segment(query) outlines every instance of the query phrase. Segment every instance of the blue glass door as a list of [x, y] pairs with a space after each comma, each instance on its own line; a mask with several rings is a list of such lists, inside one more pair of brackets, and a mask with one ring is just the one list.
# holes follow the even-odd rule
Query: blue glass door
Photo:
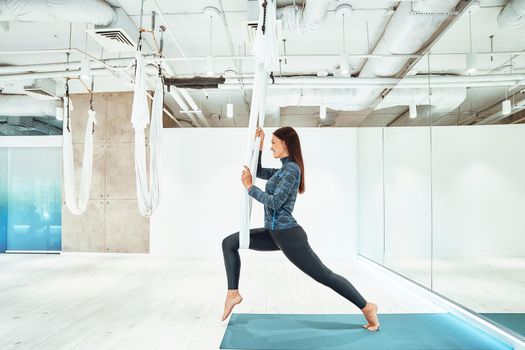
[[7, 251], [61, 251], [61, 148], [9, 148], [7, 156], [7, 238], [6, 247]]
[[8, 148], [0, 148], [0, 253], [6, 252], [7, 244], [7, 178], [8, 174], [7, 169], [7, 156]]

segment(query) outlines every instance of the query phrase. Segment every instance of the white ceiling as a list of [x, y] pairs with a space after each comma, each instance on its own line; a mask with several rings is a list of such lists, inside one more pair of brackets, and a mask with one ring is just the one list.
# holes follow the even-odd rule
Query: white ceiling
[[[343, 44], [342, 20], [330, 11], [326, 23], [317, 31], [310, 33], [283, 31], [287, 54], [294, 55], [300, 54], [311, 55], [328, 54], [334, 57], [289, 58], [282, 66], [282, 74], [313, 74], [322, 69], [332, 72], [337, 68]], [[209, 55], [210, 33], [210, 18], [203, 13], [203, 9], [208, 6], [220, 7], [219, 0], [200, 0], [184, 1], [156, 0], [187, 57]], [[463, 15], [433, 44], [429, 61], [425, 56], [413, 68], [411, 73], [427, 74], [429, 63], [431, 73], [465, 74], [465, 56], [456, 54], [469, 51], [468, 15]], [[482, 8], [472, 15], [473, 50], [477, 52], [490, 51], [489, 35], [494, 35], [494, 51], [525, 51], [525, 27], [510, 29], [500, 29], [495, 20], [505, 0], [481, 0]], [[57, 22], [51, 23], [32, 23], [12, 22], [8, 32], [0, 33], [0, 51], [15, 50], [67, 48], [69, 44], [69, 24]], [[354, 10], [345, 23], [345, 44], [348, 53], [366, 53], [369, 45], [367, 37], [373, 40], [387, 10], [396, 1], [363, 0], [359, 1], [344, 1], [352, 5]], [[208, 118], [211, 126], [246, 126], [248, 112], [241, 92], [206, 89], [207, 96], [201, 91], [191, 91], [192, 96]], [[350, 112], [329, 111], [328, 124], [334, 123], [338, 126], [385, 125], [406, 111], [407, 107], [395, 107], [372, 112], [368, 111]], [[250, 48], [246, 46], [241, 28], [246, 18], [246, 0], [222, 0], [235, 54], [250, 53]], [[467, 99], [460, 107], [460, 111], [481, 111], [504, 98], [505, 89], [500, 88], [475, 88], [468, 91]], [[319, 126], [318, 109], [289, 107], [281, 110], [280, 125]], [[72, 24], [72, 46], [84, 50], [87, 43], [87, 50], [93, 56], [107, 58], [119, 56], [101, 50], [98, 43], [85, 35], [86, 24]], [[0, 55], [0, 65], [16, 65], [42, 63], [65, 62], [66, 56], [62, 54]], [[231, 53], [225, 26], [217, 18], [212, 23], [212, 55], [228, 57]], [[95, 78], [95, 91], [121, 91], [131, 89], [125, 81], [109, 76]], [[172, 62], [171, 66], [177, 74], [184, 75], [195, 73], [203, 75], [205, 70], [205, 61], [191, 61], [192, 69], [184, 62]], [[495, 55], [492, 63], [489, 56], [479, 56], [480, 73], [487, 73], [506, 63], [511, 55]], [[140, 0], [112, 0], [112, 4], [121, 6], [138, 26], [140, 22]], [[181, 54], [170, 37], [165, 35], [164, 57], [181, 57]], [[142, 23], [147, 29], [150, 25], [150, 12], [155, 9], [152, 0], [146, 0], [144, 5], [145, 15]], [[235, 119], [219, 118], [212, 114], [225, 115], [225, 104], [231, 101], [235, 107]], [[219, 74], [235, 64], [231, 59], [215, 61], [215, 70]], [[525, 72], [525, 54], [514, 60], [513, 72]], [[173, 100], [168, 100], [168, 104], [179, 119], [187, 119], [186, 115], [181, 115]], [[253, 72], [253, 61], [243, 60], [243, 73]], [[455, 123], [457, 114], [439, 118], [440, 123]], [[351, 58], [350, 63], [358, 68], [364, 60], [360, 58]], [[73, 54], [70, 59], [74, 61], [83, 58], [78, 54]], [[343, 1], [334, 2], [329, 6], [332, 10]], [[278, 6], [291, 3], [291, 1], [278, 1]], [[278, 121], [269, 116], [268, 121], [270, 125]], [[78, 85], [73, 87], [78, 92], [82, 91], [82, 87]], [[498, 72], [509, 73], [509, 67]], [[251, 93], [247, 91], [246, 96], [249, 102]], [[164, 23], [157, 17], [157, 25]], [[282, 43], [279, 51], [283, 53]]]

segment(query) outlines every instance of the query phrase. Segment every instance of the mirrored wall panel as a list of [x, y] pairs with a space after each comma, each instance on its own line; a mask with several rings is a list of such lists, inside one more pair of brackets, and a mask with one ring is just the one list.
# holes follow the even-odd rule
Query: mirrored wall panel
[[522, 159], [525, 152], [525, 125], [491, 125], [468, 127], [443, 127], [358, 129], [359, 165], [359, 210], [360, 254], [373, 261], [496, 323], [519, 336], [525, 337], [525, 215], [525, 163]]
[[430, 289], [431, 285], [431, 215], [430, 206], [431, 202], [430, 171], [430, 138], [429, 127], [407, 127], [405, 128], [388, 128], [384, 130], [384, 183], [385, 237], [385, 266], [402, 274], [416, 282]]
[[525, 53], [525, 22], [507, 25], [500, 15], [508, 2], [486, 4], [482, 1], [459, 12], [455, 19], [442, 25], [424, 47], [417, 52], [422, 56], [400, 68], [397, 76], [402, 77], [394, 87], [386, 86], [373, 113], [389, 114], [389, 121], [378, 119], [376, 124], [364, 123], [358, 131], [360, 254], [467, 309], [478, 314], [517, 336], [525, 338], [525, 161]]
[[463, 128], [445, 127], [433, 127], [433, 214], [434, 218], [433, 235], [434, 239], [433, 256], [433, 289], [448, 298], [507, 327], [525, 335], [525, 165], [522, 159], [525, 152], [525, 125], [501, 125]]
[[359, 249], [360, 254], [380, 264], [384, 264], [384, 220], [383, 169], [383, 146], [384, 128], [359, 128], [357, 134], [358, 166], [357, 164], [358, 175], [358, 203], [357, 207], [358, 213], [358, 230], [359, 234], [358, 241]]

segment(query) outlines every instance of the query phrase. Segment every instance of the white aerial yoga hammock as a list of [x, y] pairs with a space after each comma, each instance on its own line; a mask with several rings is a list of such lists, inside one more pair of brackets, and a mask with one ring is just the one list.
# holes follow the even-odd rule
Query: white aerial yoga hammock
[[135, 133], [135, 163], [136, 187], [139, 209], [142, 215], [147, 217], [151, 216], [157, 207], [159, 202], [159, 149], [162, 127], [163, 95], [164, 93], [162, 80], [160, 76], [157, 80], [155, 93], [152, 106], [149, 143], [150, 141], [150, 160], [149, 167], [150, 175], [148, 187], [148, 176], [146, 166], [146, 162], [145, 137], [144, 130], [146, 126], [150, 121], [149, 111], [147, 99], [145, 65], [144, 58], [140, 49], [136, 51], [136, 68], [134, 98], [133, 103], [131, 119]]
[[83, 159], [80, 183], [80, 190], [77, 202], [76, 196], [74, 154], [72, 140], [72, 127], [70, 121], [70, 111], [73, 110], [69, 95], [69, 84], [66, 80], [66, 96], [64, 99], [64, 112], [66, 116], [63, 119], [63, 161], [64, 181], [65, 199], [66, 205], [71, 212], [76, 215], [80, 215], [86, 210], [90, 192], [92, 176], [93, 142], [94, 125], [96, 124], [96, 114], [92, 106], [92, 93], [91, 95], [90, 108], [88, 111], [88, 118], [85, 130]]
[[[255, 72], [250, 110], [250, 116], [248, 130], [248, 140], [247, 147], [246, 164], [249, 164], [253, 180], [255, 183], [259, 151], [260, 138], [256, 137], [254, 141], [255, 132], [257, 127], [263, 127], [264, 123], [266, 104], [267, 85], [270, 71], [278, 66], [278, 55], [275, 26], [276, 20], [276, 0], [265, 0], [260, 2], [261, 8], [259, 15], [257, 31], [252, 52], [255, 58]], [[252, 198], [248, 195], [248, 191], [243, 188], [241, 199], [241, 216], [239, 240], [239, 247], [245, 249], [249, 248], [250, 238], [250, 221], [252, 202]]]

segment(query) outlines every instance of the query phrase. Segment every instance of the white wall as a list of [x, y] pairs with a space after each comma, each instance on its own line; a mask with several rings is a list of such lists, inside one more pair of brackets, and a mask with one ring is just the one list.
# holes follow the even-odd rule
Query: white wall
[[434, 240], [436, 256], [494, 255], [517, 256], [525, 256], [525, 159], [525, 125], [497, 125], [493, 126], [478, 126], [457, 128], [453, 127], [433, 127], [433, 146], [434, 160], [433, 171], [434, 201]]
[[[163, 130], [161, 201], [158, 209], [151, 219], [150, 251], [152, 255], [169, 255], [183, 257], [221, 257], [221, 242], [224, 237], [239, 230], [241, 185], [240, 178], [246, 147], [246, 129], [232, 128], [178, 128]], [[348, 128], [297, 128], [301, 141], [305, 165], [305, 176], [306, 192], [297, 198], [294, 216], [307, 233], [311, 245], [321, 258], [338, 259], [354, 259], [357, 252], [357, 211], [356, 130]], [[269, 150], [271, 134], [276, 128], [266, 128], [266, 141], [262, 159], [264, 167], [280, 167], [281, 163], [272, 157]], [[251, 227], [263, 227], [263, 209], [261, 204], [254, 201]], [[264, 189], [265, 181], [258, 179], [256, 184]]]

